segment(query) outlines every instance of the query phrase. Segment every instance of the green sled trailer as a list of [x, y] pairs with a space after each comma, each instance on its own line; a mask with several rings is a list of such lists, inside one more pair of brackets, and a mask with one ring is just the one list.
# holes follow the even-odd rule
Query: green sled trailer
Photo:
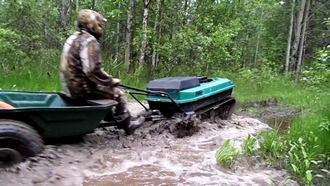
[[113, 109], [118, 103], [112, 100], [88, 100], [84, 101], [71, 99], [61, 92], [56, 93], [52, 92], [38, 92], [18, 91], [0, 90], [0, 101], [1, 101], [15, 108], [0, 109], [0, 163], [7, 162], [5, 166], [9, 163], [10, 164], [16, 163], [21, 161], [28, 157], [34, 156], [43, 150], [44, 140], [65, 137], [75, 137], [84, 135], [89, 133], [93, 133], [96, 128], [115, 125], [117, 123], [101, 123], [105, 116], [111, 114]]

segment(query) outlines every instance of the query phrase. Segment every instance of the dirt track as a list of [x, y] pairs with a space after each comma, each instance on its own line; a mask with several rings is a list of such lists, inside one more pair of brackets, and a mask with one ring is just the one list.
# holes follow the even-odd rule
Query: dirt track
[[[7, 170], [0, 170], [0, 182], [2, 186], [36, 185], [87, 186], [95, 185], [99, 186], [104, 185], [228, 185], [270, 185], [271, 180], [277, 186], [280, 182], [285, 185], [298, 185], [294, 181], [287, 179], [288, 175], [284, 170], [278, 170], [270, 168], [261, 160], [257, 158], [253, 160], [242, 160], [238, 162], [233, 170], [227, 170], [216, 165], [215, 154], [220, 145], [228, 139], [234, 139], [239, 146], [241, 139], [250, 134], [256, 134], [262, 130], [267, 130], [269, 126], [256, 119], [234, 115], [232, 120], [215, 122], [194, 120], [194, 122], [163, 121], [155, 124], [147, 123], [130, 136], [126, 136], [124, 131], [114, 128], [100, 129], [91, 134], [84, 137], [83, 142], [59, 145], [48, 145], [43, 153], [38, 156]], [[130, 109], [136, 114], [142, 111], [142, 107], [135, 103], [130, 103]], [[188, 127], [188, 133], [185, 132]]]

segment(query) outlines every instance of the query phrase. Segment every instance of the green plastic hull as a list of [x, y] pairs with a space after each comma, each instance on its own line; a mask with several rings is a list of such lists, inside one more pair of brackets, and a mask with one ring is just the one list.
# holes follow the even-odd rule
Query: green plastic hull
[[76, 136], [82, 135], [93, 132], [100, 124], [100, 122], [104, 117], [117, 103], [114, 103], [106, 105], [90, 105], [74, 102], [64, 98], [58, 93], [38, 92], [8, 91], [0, 90], [0, 100], [12, 105], [16, 109], [0, 109], [0, 119], [12, 119], [22, 121], [34, 127], [40, 134], [44, 138], [54, 138]]
[[[209, 97], [234, 88], [234, 84], [228, 79], [222, 78], [213, 78], [213, 81], [205, 83], [202, 83], [200, 86], [180, 91], [176, 92], [168, 92], [173, 99], [179, 104], [183, 104], [193, 102], [204, 99]], [[171, 101], [170, 99], [162, 97], [156, 96], [148, 96], [147, 95], [146, 100], [152, 102], [166, 102], [170, 103]]]

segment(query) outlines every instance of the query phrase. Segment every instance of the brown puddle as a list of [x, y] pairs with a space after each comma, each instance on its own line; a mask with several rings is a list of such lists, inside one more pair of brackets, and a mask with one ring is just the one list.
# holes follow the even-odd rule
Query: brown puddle
[[262, 121], [267, 124], [272, 128], [281, 132], [283, 132], [287, 131], [293, 120], [293, 116], [283, 116], [281, 117], [275, 117], [263, 119]]

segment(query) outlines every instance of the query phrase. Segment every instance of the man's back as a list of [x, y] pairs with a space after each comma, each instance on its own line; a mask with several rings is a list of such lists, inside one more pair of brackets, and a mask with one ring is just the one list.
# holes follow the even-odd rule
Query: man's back
[[[84, 31], [80, 32], [76, 32], [67, 39], [64, 46], [62, 53], [60, 70], [61, 74], [62, 85], [65, 92], [71, 96], [76, 97], [81, 96], [88, 93], [88, 88], [97, 86], [93, 82], [88, 79], [85, 72], [88, 70], [83, 66], [89, 67], [88, 46], [90, 42], [97, 42], [94, 36]], [[98, 54], [92, 54], [95, 55], [100, 55]]]

